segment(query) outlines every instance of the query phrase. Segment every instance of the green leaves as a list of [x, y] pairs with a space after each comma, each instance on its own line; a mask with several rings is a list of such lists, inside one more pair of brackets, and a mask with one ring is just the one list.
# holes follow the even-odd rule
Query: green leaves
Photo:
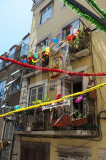
[[98, 6], [98, 4], [93, 0], [85, 0], [95, 9], [105, 18], [106, 18], [106, 12]]

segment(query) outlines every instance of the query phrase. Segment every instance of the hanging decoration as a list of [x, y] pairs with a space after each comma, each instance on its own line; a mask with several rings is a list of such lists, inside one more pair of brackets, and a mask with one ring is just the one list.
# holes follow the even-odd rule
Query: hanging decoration
[[37, 58], [39, 57], [37, 53], [35, 53], [34, 56], [34, 58], [38, 59]]
[[56, 72], [64, 74], [67, 74], [71, 76], [77, 75], [75, 76], [87, 76], [85, 77], [94, 76], [106, 76], [106, 72], [98, 73], [89, 73], [75, 72], [66, 71], [53, 68], [40, 67], [36, 66], [23, 63], [12, 59], [1, 56], [0, 55], [0, 59], [4, 61], [8, 61], [23, 67], [26, 68], [30, 68], [31, 69], [43, 71], [52, 72]]
[[20, 109], [20, 105], [15, 105], [17, 106], [14, 106], [15, 111], [16, 110]]
[[98, 4], [93, 0], [85, 0], [95, 9], [105, 18], [106, 18], [106, 12], [98, 6]]
[[76, 98], [76, 103], [80, 103], [82, 101], [83, 97], [82, 95], [81, 98], [80, 96], [77, 100]]
[[61, 0], [62, 2], [66, 4], [66, 5], [70, 7], [70, 9], [74, 10], [74, 11], [80, 15], [82, 17], [89, 21], [90, 23], [95, 25], [95, 27], [106, 33], [106, 26], [99, 22], [95, 19], [91, 17], [81, 10], [70, 3], [66, 0]]
[[58, 43], [58, 39], [55, 37], [53, 40], [53, 41], [55, 44]]
[[23, 63], [27, 63], [27, 60], [25, 59], [22, 60]]
[[79, 35], [79, 30], [78, 29], [74, 29], [73, 32], [73, 33], [75, 36]]
[[86, 90], [75, 93], [62, 97], [60, 99], [49, 101], [51, 102], [46, 102], [39, 104], [31, 106], [24, 108], [23, 108], [9, 112], [4, 114], [0, 115], [0, 117], [3, 117], [14, 114], [15, 113], [22, 112], [28, 110], [29, 110], [40, 107], [49, 105], [55, 103], [55, 104], [64, 100], [68, 99], [68, 98], [77, 96], [82, 95], [86, 93], [90, 93], [89, 92], [104, 86], [105, 84], [106, 86], [106, 82], [101, 84], [88, 89], [86, 89]]
[[69, 43], [75, 39], [75, 35], [71, 34], [73, 35], [69, 35], [68, 38]]
[[40, 62], [40, 60], [43, 56], [40, 57], [40, 58], [36, 60], [32, 59], [32, 63], [37, 63], [39, 60]]

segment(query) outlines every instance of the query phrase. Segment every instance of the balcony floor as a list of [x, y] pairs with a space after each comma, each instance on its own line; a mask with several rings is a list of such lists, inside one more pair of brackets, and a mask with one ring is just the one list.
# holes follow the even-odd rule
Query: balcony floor
[[26, 131], [15, 131], [14, 134], [16, 134], [26, 136], [38, 136], [49, 137], [53, 138], [51, 137], [89, 137], [96, 136], [96, 131], [94, 130], [74, 130], [70, 131], [28, 131], [30, 132]]

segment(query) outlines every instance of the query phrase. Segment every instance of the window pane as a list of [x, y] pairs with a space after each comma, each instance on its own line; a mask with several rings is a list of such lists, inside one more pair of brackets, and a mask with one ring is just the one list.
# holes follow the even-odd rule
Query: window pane
[[31, 96], [31, 102], [32, 102], [36, 100], [36, 96]]
[[38, 94], [43, 92], [43, 86], [42, 86], [38, 88]]
[[42, 17], [41, 24], [45, 22], [46, 20], [46, 16], [47, 18], [46, 13], [47, 15], [47, 10], [44, 10], [42, 13]]
[[78, 29], [80, 26], [80, 22], [81, 21], [77, 20], [76, 21], [72, 23], [72, 27], [70, 27], [70, 34], [73, 34], [73, 30], [76, 29]]
[[47, 18], [48, 20], [51, 16], [51, 8], [53, 7], [49, 6], [48, 9], [47, 14]]
[[38, 99], [41, 100], [43, 99], [43, 93], [39, 94], [38, 95]]
[[32, 95], [35, 95], [36, 93], [36, 89], [32, 89]]

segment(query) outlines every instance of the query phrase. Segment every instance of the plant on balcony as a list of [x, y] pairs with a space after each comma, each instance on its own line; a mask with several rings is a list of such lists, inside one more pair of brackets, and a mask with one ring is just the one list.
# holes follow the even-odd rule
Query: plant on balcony
[[84, 49], [89, 47], [89, 34], [87, 30], [83, 25], [80, 29], [79, 27], [79, 33], [80, 34], [76, 35], [75, 39], [73, 39], [73, 40], [69, 42], [69, 49], [70, 57], [75, 54], [75, 53], [80, 51]]
[[73, 113], [72, 125], [73, 127], [78, 126], [85, 125], [83, 124], [88, 124], [88, 119], [86, 114], [84, 115], [80, 113], [76, 112]]

